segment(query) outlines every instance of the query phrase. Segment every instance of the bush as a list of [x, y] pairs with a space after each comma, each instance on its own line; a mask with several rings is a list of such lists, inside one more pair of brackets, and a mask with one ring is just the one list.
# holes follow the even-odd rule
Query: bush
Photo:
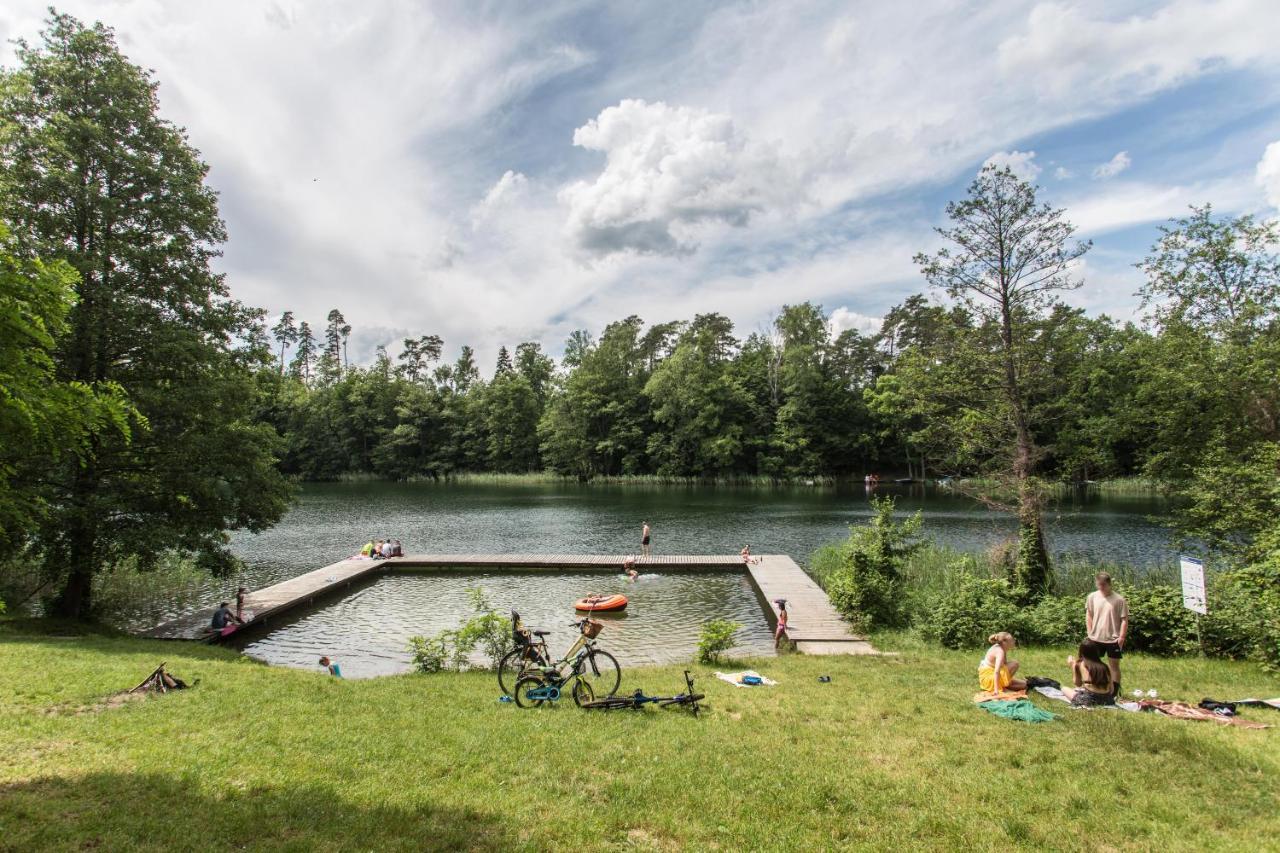
[[1134, 590], [1118, 590], [1127, 600], [1129, 612], [1129, 628], [1125, 648], [1163, 655], [1174, 655], [1198, 652], [1199, 647], [1194, 613], [1184, 607], [1181, 588], [1166, 585]]
[[1060, 645], [1075, 645], [1085, 637], [1084, 601], [1079, 596], [1045, 596], [1033, 608], [1025, 613], [1026, 635], [1025, 642], [1029, 644]]
[[415, 636], [409, 638], [408, 647], [414, 667], [420, 672], [433, 673], [447, 669], [462, 671], [474, 667], [473, 655], [478, 648], [483, 652], [488, 664], [487, 668], [496, 669], [498, 662], [513, 646], [511, 620], [493, 610], [482, 589], [474, 588], [468, 590], [475, 615], [465, 620], [457, 629], [445, 630], [430, 638]]
[[734, 646], [734, 637], [742, 625], [736, 621], [721, 619], [713, 619], [703, 625], [700, 636], [697, 653], [698, 661], [705, 664], [716, 663], [720, 661], [723, 654]]
[[411, 636], [408, 641], [412, 664], [419, 672], [428, 673], [440, 672], [445, 669], [445, 663], [449, 656], [449, 645], [444, 636], [452, 632], [445, 632], [430, 638], [421, 636]]
[[869, 524], [851, 528], [850, 535], [844, 542], [826, 545], [812, 556], [811, 565], [815, 574], [824, 586], [833, 605], [851, 624], [855, 630], [864, 632], [881, 628], [901, 626], [907, 620], [902, 598], [902, 574], [907, 561], [925, 545], [918, 538], [923, 516], [917, 513], [902, 523], [894, 520], [895, 504], [893, 498], [871, 500], [873, 516]]
[[949, 587], [934, 594], [917, 620], [919, 633], [926, 639], [950, 648], [969, 648], [984, 645], [991, 634], [1001, 631], [1009, 631], [1019, 638], [1026, 638], [1027, 619], [1015, 600], [1015, 590], [1007, 580], [978, 576], [972, 573], [972, 562], [967, 560], [956, 565]]
[[1259, 660], [1269, 669], [1280, 670], [1280, 548], [1257, 564], [1225, 573], [1211, 582], [1208, 594], [1208, 614], [1202, 623], [1206, 649], [1216, 654]]

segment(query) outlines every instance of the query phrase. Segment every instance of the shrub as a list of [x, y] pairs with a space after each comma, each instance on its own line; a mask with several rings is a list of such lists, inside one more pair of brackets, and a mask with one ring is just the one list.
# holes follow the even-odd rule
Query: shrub
[[452, 632], [444, 632], [433, 637], [413, 636], [409, 638], [408, 645], [413, 665], [419, 672], [428, 673], [441, 672], [445, 667], [445, 663], [449, 656], [449, 645], [445, 636]]
[[957, 565], [948, 589], [936, 592], [918, 618], [918, 630], [924, 638], [951, 648], [969, 648], [985, 644], [990, 634], [1000, 631], [1009, 631], [1019, 638], [1026, 637], [1026, 618], [1014, 599], [1015, 592], [1008, 580], [977, 576], [971, 572], [972, 561], [964, 561]]
[[1195, 615], [1184, 607], [1180, 588], [1165, 585], [1133, 590], [1119, 590], [1127, 599], [1129, 614], [1129, 628], [1125, 648], [1163, 655], [1172, 655], [1196, 652], [1199, 647], [1196, 628]]
[[462, 671], [473, 667], [473, 655], [478, 648], [484, 653], [488, 668], [496, 668], [499, 661], [513, 647], [511, 620], [494, 611], [481, 588], [468, 589], [474, 614], [455, 629], [443, 631], [430, 638], [416, 636], [409, 638], [408, 647], [414, 667], [420, 672], [431, 673], [448, 669]]
[[1045, 596], [1025, 614], [1026, 644], [1035, 643], [1049, 645], [1074, 645], [1085, 637], [1084, 605], [1082, 598], [1075, 596]]
[[723, 654], [733, 647], [735, 635], [743, 625], [735, 621], [722, 619], [713, 619], [703, 625], [700, 636], [697, 653], [697, 660], [702, 663], [716, 663], [720, 661]]
[[925, 545], [918, 537], [923, 517], [917, 513], [902, 523], [894, 520], [895, 504], [893, 498], [871, 500], [873, 515], [869, 524], [851, 528], [850, 535], [844, 542], [827, 545], [814, 554], [811, 563], [815, 574], [826, 589], [831, 602], [856, 630], [863, 631], [903, 625], [906, 617], [902, 599], [902, 572], [908, 560]]
[[1204, 618], [1203, 629], [1206, 648], [1216, 654], [1260, 660], [1268, 669], [1280, 669], [1280, 548], [1259, 562], [1250, 566], [1225, 573], [1211, 582], [1208, 594], [1208, 615]]

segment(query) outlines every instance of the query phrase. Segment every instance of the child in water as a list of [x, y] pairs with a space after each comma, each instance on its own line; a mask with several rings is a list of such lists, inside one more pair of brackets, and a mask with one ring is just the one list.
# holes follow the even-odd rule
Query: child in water
[[635, 558], [632, 556], [628, 556], [624, 561], [624, 572], [628, 577], [630, 581], [634, 582], [638, 576], [635, 566]]

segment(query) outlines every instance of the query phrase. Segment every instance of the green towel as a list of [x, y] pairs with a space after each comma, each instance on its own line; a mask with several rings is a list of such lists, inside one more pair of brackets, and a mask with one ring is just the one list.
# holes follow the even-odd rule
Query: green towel
[[982, 708], [992, 714], [1010, 719], [1020, 720], [1028, 722], [1045, 722], [1055, 720], [1059, 716], [1037, 708], [1029, 699], [1020, 699], [1016, 700], [994, 700], [978, 703], [978, 707]]

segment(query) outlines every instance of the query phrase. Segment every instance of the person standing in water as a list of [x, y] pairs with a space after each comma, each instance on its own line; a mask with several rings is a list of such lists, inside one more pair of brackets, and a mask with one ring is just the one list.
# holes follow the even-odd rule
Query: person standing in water
[[651, 556], [651, 529], [647, 521], [642, 522], [642, 532], [641, 551], [642, 555], [646, 557]]

